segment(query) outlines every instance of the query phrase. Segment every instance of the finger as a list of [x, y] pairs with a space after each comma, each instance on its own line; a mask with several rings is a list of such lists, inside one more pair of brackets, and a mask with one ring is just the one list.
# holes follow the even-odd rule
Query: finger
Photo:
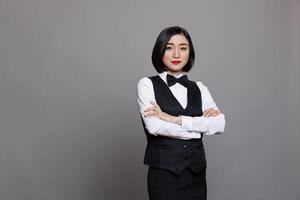
[[222, 113], [218, 110], [216, 110], [215, 115], [216, 116]]
[[206, 109], [204, 113], [212, 111], [220, 111], [218, 109], [212, 108], [208, 108], [207, 111]]
[[158, 112], [158, 109], [154, 108], [149, 108], [143, 111], [145, 112], [143, 113], [148, 112]]
[[149, 102], [153, 105], [157, 105], [155, 102], [150, 100]]
[[158, 109], [160, 109], [159, 105], [153, 101], [150, 101], [150, 102], [153, 106], [154, 107]]
[[221, 113], [217, 110], [213, 110], [215, 111], [210, 111], [207, 116], [209, 117], [213, 117], [218, 115]]
[[209, 112], [211, 112], [212, 109], [208, 109], [202, 114], [205, 116], [207, 116]]
[[212, 112], [208, 114], [207, 117], [214, 117], [215, 113], [213, 112]]
[[144, 116], [147, 116], [145, 117], [150, 116], [155, 116], [159, 113], [155, 111], [150, 111], [146, 113], [144, 113]]
[[157, 109], [153, 106], [154, 107], [150, 107], [144, 110], [144, 112], [150, 111], [153, 110]]
[[213, 108], [209, 108], [204, 111], [207, 112], [215, 109]]
[[208, 109], [204, 111], [203, 116], [207, 117], [205, 116], [207, 116], [209, 112], [213, 110], [213, 108], [208, 108]]
[[213, 114], [212, 115], [212, 116], [216, 116], [220, 114], [221, 112], [218, 110], [214, 110]]
[[221, 114], [219, 113], [213, 113], [215, 114], [211, 115], [211, 117], [215, 117]]
[[204, 117], [209, 117], [211, 114], [211, 112], [206, 112], [204, 115]]
[[208, 117], [212, 116], [215, 112], [214, 110], [209, 110], [211, 111], [207, 111], [204, 116], [204, 117]]
[[147, 108], [143, 111], [156, 110], [160, 110], [160, 107], [158, 106], [153, 106], [148, 108]]

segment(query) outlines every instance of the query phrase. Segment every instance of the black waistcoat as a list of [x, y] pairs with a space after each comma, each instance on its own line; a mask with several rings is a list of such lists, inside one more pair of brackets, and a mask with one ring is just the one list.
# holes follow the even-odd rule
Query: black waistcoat
[[[176, 174], [180, 174], [186, 166], [195, 172], [200, 172], [206, 168], [206, 162], [205, 153], [202, 141], [202, 137], [199, 139], [184, 140], [171, 138], [162, 136], [155, 136], [150, 134], [145, 127], [143, 120], [142, 120], [145, 133], [147, 137], [147, 145], [144, 160], [144, 164], [155, 167], [166, 169]], [[150, 78], [153, 84], [156, 102], [160, 107], [162, 111], [175, 116], [181, 115], [190, 116], [202, 116], [202, 104], [201, 93], [196, 83], [190, 80], [187, 88], [188, 100], [187, 107], [184, 109], [174, 96], [165, 82], [158, 76], [153, 76], [148, 78]]]

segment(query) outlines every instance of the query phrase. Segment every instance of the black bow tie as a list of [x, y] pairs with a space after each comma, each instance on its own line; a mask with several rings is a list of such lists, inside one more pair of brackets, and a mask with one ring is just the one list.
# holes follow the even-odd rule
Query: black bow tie
[[178, 83], [179, 83], [185, 87], [187, 87], [188, 83], [188, 79], [187, 75], [184, 75], [179, 78], [177, 78], [171, 75], [167, 74], [167, 83], [169, 87], [170, 87], [175, 84]]

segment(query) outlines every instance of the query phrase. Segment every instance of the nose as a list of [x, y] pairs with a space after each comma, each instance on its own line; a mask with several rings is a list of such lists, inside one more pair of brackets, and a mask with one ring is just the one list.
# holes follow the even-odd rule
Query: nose
[[174, 58], [179, 58], [180, 57], [180, 53], [178, 48], [175, 48], [173, 55]]

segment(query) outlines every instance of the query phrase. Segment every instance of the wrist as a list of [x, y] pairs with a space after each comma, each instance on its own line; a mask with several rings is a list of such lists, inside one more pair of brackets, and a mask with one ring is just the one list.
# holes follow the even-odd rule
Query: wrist
[[175, 116], [174, 119], [174, 123], [178, 124], [179, 125], [183, 124], [182, 123], [182, 121], [181, 116]]

